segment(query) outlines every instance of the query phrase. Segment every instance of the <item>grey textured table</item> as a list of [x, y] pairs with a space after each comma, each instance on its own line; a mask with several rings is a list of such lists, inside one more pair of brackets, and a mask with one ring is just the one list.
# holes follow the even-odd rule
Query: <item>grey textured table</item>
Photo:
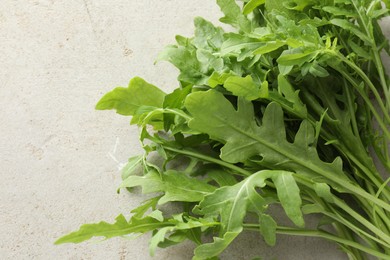
[[[54, 246], [53, 241], [61, 235], [77, 228], [80, 224], [102, 220], [111, 221], [120, 213], [126, 214], [142, 200], [142, 195], [116, 194], [116, 189], [120, 181], [118, 166], [130, 157], [141, 151], [137, 139], [137, 128], [128, 126], [128, 120], [111, 112], [98, 112], [94, 110], [95, 103], [103, 94], [115, 86], [126, 86], [131, 76], [140, 76], [168, 91], [176, 87], [176, 69], [164, 63], [153, 66], [154, 59], [163, 46], [173, 42], [175, 34], [191, 36], [193, 32], [192, 19], [198, 15], [215, 22], [221, 15], [214, 1], [150, 0], [141, 1], [129, 0], [108, 1], [102, 0], [2, 0], [0, 4], [0, 123], [1, 127], [0, 144], [0, 259], [149, 259], [147, 237], [131, 241], [115, 239], [100, 243], [86, 243], [75, 245]], [[267, 249], [257, 234], [248, 234], [239, 238], [224, 254], [222, 259], [249, 259], [257, 255], [263, 255], [265, 259], [347, 259], [334, 245], [322, 240], [302, 238], [292, 238], [280, 236], [276, 248]], [[155, 259], [180, 260], [189, 258], [194, 245], [188, 243], [164, 250], [159, 250]]]

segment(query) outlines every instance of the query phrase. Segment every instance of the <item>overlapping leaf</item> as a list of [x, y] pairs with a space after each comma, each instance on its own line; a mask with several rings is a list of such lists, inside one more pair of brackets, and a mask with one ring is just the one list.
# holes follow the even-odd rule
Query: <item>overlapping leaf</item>
[[126, 188], [139, 186], [142, 187], [144, 193], [164, 192], [164, 194], [159, 201], [159, 204], [163, 204], [172, 201], [177, 201], [194, 202], [199, 201], [206, 195], [214, 191], [215, 187], [195, 178], [189, 177], [188, 175], [172, 170], [168, 170], [160, 175], [157, 171], [152, 170], [143, 176], [130, 176], [121, 183], [121, 188], [128, 187]]
[[[255, 173], [244, 180], [232, 186], [225, 186], [216, 190], [215, 192], [204, 197], [195, 212], [207, 216], [212, 216], [219, 215], [221, 220], [222, 236], [215, 239], [214, 243], [202, 245], [195, 251], [198, 255], [206, 249], [209, 256], [216, 256], [222, 250], [227, 247], [230, 243], [243, 229], [243, 220], [247, 213], [249, 208], [254, 209], [260, 220], [261, 224], [260, 232], [262, 233], [266, 241], [273, 245], [275, 238], [275, 223], [264, 212], [268, 207], [267, 199], [262, 197], [255, 189], [266, 185], [266, 179], [271, 178], [277, 190], [278, 197], [286, 213], [295, 224], [302, 227], [304, 223], [300, 207], [302, 202], [300, 196], [298, 187], [293, 177], [291, 172], [281, 171], [270, 171], [266, 170]], [[271, 224], [270, 228], [265, 227], [265, 223]]]
[[261, 164], [276, 169], [288, 169], [313, 176], [325, 176], [330, 179], [343, 178], [344, 175], [342, 170], [341, 161], [338, 159], [331, 163], [326, 163], [320, 160], [315, 149], [312, 145], [314, 141], [314, 129], [307, 121], [303, 121], [299, 130], [296, 135], [294, 143], [290, 143], [286, 139], [282, 108], [274, 102], [268, 105], [263, 116], [262, 125], [258, 126], [256, 122], [252, 103], [242, 98], [238, 99], [238, 108], [236, 111], [232, 104], [221, 93], [211, 90], [206, 92], [199, 92], [189, 95], [186, 100], [185, 106], [194, 118], [189, 122], [189, 126], [195, 130], [209, 134], [211, 138], [219, 141], [225, 144], [221, 150], [221, 158], [226, 161], [231, 163], [244, 162], [252, 156], [259, 155], [263, 157]]

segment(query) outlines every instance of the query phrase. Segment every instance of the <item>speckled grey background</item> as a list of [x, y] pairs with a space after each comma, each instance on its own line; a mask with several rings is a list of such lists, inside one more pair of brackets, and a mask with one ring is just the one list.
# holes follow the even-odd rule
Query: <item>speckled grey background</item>
[[[192, 20], [197, 15], [216, 22], [221, 15], [213, 0], [184, 1], [180, 0], [146, 0], [142, 1], [128, 0], [1, 0], [0, 5], [0, 222], [0, 259], [149, 259], [147, 236], [132, 241], [113, 239], [100, 243], [54, 246], [53, 241], [63, 234], [78, 228], [80, 224], [102, 220], [111, 221], [120, 213], [126, 214], [142, 200], [142, 195], [116, 194], [116, 188], [120, 182], [119, 167], [129, 157], [141, 151], [137, 138], [137, 128], [128, 126], [128, 119], [118, 116], [112, 111], [99, 112], [94, 110], [94, 105], [103, 94], [116, 86], [125, 86], [131, 77], [140, 76], [168, 91], [176, 87], [176, 70], [165, 62], [153, 66], [154, 59], [163, 46], [173, 42], [175, 34], [191, 36], [193, 31]], [[316, 239], [280, 237], [275, 249], [267, 249], [256, 233], [239, 237], [221, 259], [248, 259], [261, 254], [266, 259], [347, 259], [338, 249], [325, 241]], [[155, 259], [172, 260], [189, 259], [194, 245], [188, 243], [164, 250], [158, 250]], [[389, 22], [383, 26], [389, 33]]]

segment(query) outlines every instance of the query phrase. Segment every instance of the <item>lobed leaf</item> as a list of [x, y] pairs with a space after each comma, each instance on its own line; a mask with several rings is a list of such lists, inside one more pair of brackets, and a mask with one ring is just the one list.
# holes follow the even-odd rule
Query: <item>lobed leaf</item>
[[261, 98], [266, 98], [268, 95], [268, 85], [260, 86], [259, 86], [255, 83], [250, 75], [249, 75], [244, 78], [236, 76], [232, 76], [226, 79], [225, 83], [224, 81], [224, 88], [231, 92], [236, 96], [242, 97], [250, 101], [253, 100]]
[[54, 244], [73, 243], [79, 243], [89, 239], [93, 237], [105, 237], [106, 239], [118, 236], [123, 236], [132, 233], [145, 233], [154, 230], [158, 228], [164, 227], [171, 224], [158, 221], [157, 219], [150, 217], [146, 217], [141, 219], [133, 217], [129, 223], [122, 214], [116, 218], [116, 222], [112, 224], [103, 221], [95, 224], [88, 224], [82, 225], [78, 231], [73, 232], [58, 239]]
[[138, 77], [134, 77], [130, 82], [128, 88], [118, 87], [104, 95], [96, 105], [96, 109], [99, 110], [115, 109], [118, 114], [125, 115], [135, 115], [136, 111], [142, 106], [162, 107], [163, 101], [166, 94], [158, 88], [153, 85], [148, 83], [144, 80]]

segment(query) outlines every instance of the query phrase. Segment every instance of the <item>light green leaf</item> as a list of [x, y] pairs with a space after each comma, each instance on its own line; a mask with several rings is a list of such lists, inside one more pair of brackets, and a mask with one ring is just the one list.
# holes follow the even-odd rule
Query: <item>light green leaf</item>
[[265, 0], [251, 0], [246, 4], [245, 5], [243, 9], [243, 14], [247, 15], [253, 11], [253, 10], [262, 5], [265, 4]]
[[254, 100], [260, 98], [264, 98], [268, 96], [268, 85], [263, 87], [263, 89], [261, 92], [261, 87], [254, 83], [254, 82], [251, 76], [249, 75], [244, 78], [236, 76], [232, 76], [228, 78], [227, 79], [224, 84], [225, 89], [226, 89], [231, 92], [235, 95], [241, 97], [243, 97], [248, 100]]
[[96, 224], [86, 224], [81, 226], [79, 230], [71, 233], [62, 237], [55, 242], [55, 244], [72, 243], [79, 243], [89, 239], [93, 237], [105, 237], [106, 239], [118, 236], [126, 235], [132, 233], [145, 233], [171, 224], [169, 224], [156, 220], [155, 218], [147, 217], [140, 219], [133, 217], [128, 223], [123, 215], [119, 215], [116, 219], [116, 221], [113, 225], [106, 222], [100, 222]]
[[202, 49], [209, 49], [211, 50], [220, 48], [224, 40], [224, 35], [223, 37], [224, 32], [221, 27], [216, 27], [210, 22], [200, 17], [196, 17], [194, 21], [195, 27], [195, 36], [192, 42], [197, 48]]
[[159, 244], [163, 242], [166, 238], [167, 233], [171, 232], [176, 229], [175, 228], [174, 226], [169, 226], [162, 228], [155, 233], [152, 237], [149, 242], [149, 252], [151, 256], [155, 256], [155, 252]]
[[[241, 232], [243, 220], [247, 212], [247, 208], [252, 201], [260, 201], [256, 198], [260, 196], [255, 189], [257, 187], [265, 187], [265, 179], [270, 177], [271, 173], [270, 171], [263, 171], [252, 175], [240, 182], [232, 186], [225, 186], [218, 189], [215, 192], [204, 197], [196, 211], [196, 213], [204, 214], [206, 216], [221, 215], [221, 226], [223, 232]], [[255, 205], [259, 208], [263, 207], [263, 212], [266, 205]]]
[[167, 222], [171, 224], [171, 226], [167, 226], [160, 229], [155, 233], [150, 241], [149, 246], [150, 252], [152, 256], [153, 256], [157, 247], [163, 247], [173, 245], [181, 242], [186, 239], [192, 240], [199, 244], [200, 240], [200, 235], [197, 231], [201, 228], [207, 228], [216, 226], [219, 223], [208, 221], [210, 220], [199, 218], [199, 219], [191, 217], [183, 216], [183, 214], [177, 214], [179, 215], [174, 215]]
[[157, 61], [164, 60], [168, 61], [181, 71], [178, 77], [179, 80], [188, 83], [201, 85], [204, 84], [207, 77], [208, 68], [209, 64], [203, 64], [197, 59], [196, 55], [196, 51], [193, 46], [192, 48], [183, 46], [168, 46], [158, 55]]
[[248, 55], [253, 55], [253, 51], [261, 46], [262, 44], [259, 40], [252, 38], [247, 37], [239, 34], [229, 33], [226, 40], [222, 45], [221, 48], [221, 55], [231, 55], [235, 54], [237, 55], [243, 53], [248, 53]]
[[131, 211], [132, 214], [133, 212], [133, 217], [138, 218], [142, 218], [146, 212], [150, 209], [154, 210], [156, 208], [158, 201], [161, 197], [162, 196], [158, 196], [149, 199], [143, 202], [142, 203], [141, 205]]
[[160, 175], [157, 171], [153, 170], [151, 170], [142, 176], [133, 176], [135, 175], [130, 176], [122, 182], [119, 188], [130, 188], [139, 186], [142, 188], [142, 192], [146, 194], [149, 193], [160, 192], [164, 190]]
[[134, 77], [130, 82], [128, 88], [118, 87], [104, 95], [96, 105], [96, 109], [99, 110], [115, 109], [118, 114], [125, 115], [134, 115], [138, 108], [142, 106], [162, 107], [163, 102], [165, 93], [153, 85], [150, 84], [138, 77]]
[[223, 238], [215, 237], [214, 238], [214, 242], [210, 243], [203, 244], [199, 246], [195, 249], [195, 256], [191, 259], [194, 260], [200, 260], [209, 259], [212, 257], [217, 256], [224, 251], [229, 244], [239, 235], [239, 232], [228, 232], [223, 235]]
[[264, 239], [266, 243], [270, 246], [274, 246], [276, 243], [276, 232], [277, 224], [271, 216], [266, 214], [262, 214], [260, 215], [259, 216], [259, 224], [260, 232]]
[[304, 226], [304, 221], [301, 210], [302, 200], [301, 200], [299, 188], [296, 183], [294, 178], [290, 172], [280, 172], [280, 173], [272, 175], [272, 180], [276, 187], [278, 197], [288, 217], [292, 220], [295, 225], [302, 227]]
[[148, 217], [154, 218], [155, 219], [161, 222], [163, 222], [164, 221], [163, 212], [157, 209], [158, 210], [153, 210], [149, 215], [148, 213]]
[[217, 0], [217, 3], [221, 9], [225, 16], [219, 20], [221, 21], [221, 22], [229, 24], [240, 29], [245, 32], [250, 32], [251, 30], [251, 23], [241, 11], [240, 7], [237, 4], [235, 0]]
[[291, 54], [285, 51], [277, 60], [278, 63], [285, 66], [301, 65], [306, 62], [308, 62], [314, 58], [317, 54], [316, 52], [293, 53]]
[[212, 88], [214, 88], [218, 86], [219, 85], [223, 85], [228, 78], [232, 76], [235, 76], [235, 73], [231, 71], [230, 71], [227, 73], [219, 73], [217, 72], [215, 70], [209, 78], [207, 84]]
[[[192, 88], [192, 86], [187, 86], [187, 87], [175, 89], [173, 92], [166, 95], [164, 100], [163, 107], [165, 108], [176, 109], [174, 108], [180, 109], [183, 107], [184, 101], [187, 95], [191, 92]], [[165, 131], [169, 131], [172, 126], [175, 126], [175, 121], [176, 115], [169, 113], [164, 113], [163, 118], [164, 129]]]
[[201, 180], [197, 179], [176, 171], [170, 170], [163, 175], [164, 180], [163, 183], [164, 187], [163, 188], [165, 192], [164, 196], [160, 199], [159, 204], [163, 204], [172, 201], [177, 201], [196, 202], [202, 200], [204, 196], [214, 191], [215, 187], [208, 184]]
[[278, 49], [287, 44], [284, 42], [279, 41], [276, 41], [272, 42], [268, 42], [264, 45], [260, 47], [253, 51], [253, 54], [257, 55], [261, 55], [264, 54], [269, 53]]
[[332, 203], [334, 202], [334, 198], [332, 193], [331, 192], [329, 185], [325, 183], [315, 183], [314, 185], [314, 189], [317, 195], [322, 198], [326, 200], [328, 202]]
[[[199, 205], [195, 212], [209, 217], [220, 215], [222, 232], [224, 234], [229, 232], [240, 233], [242, 230], [243, 221], [249, 209], [255, 209], [255, 212], [261, 217], [267, 207], [266, 200], [257, 192], [256, 188], [264, 187], [266, 184], [265, 180], [271, 177], [276, 187], [278, 197], [286, 213], [289, 217], [296, 225], [303, 226], [304, 222], [300, 208], [301, 206], [301, 201], [299, 193], [299, 189], [291, 173], [285, 171], [269, 170], [265, 170], [253, 174], [242, 181], [232, 186], [225, 186], [218, 189], [213, 193], [205, 196]], [[268, 241], [271, 242], [272, 240], [271, 230], [269, 229], [264, 231]], [[268, 217], [264, 217], [267, 223], [271, 222]], [[224, 245], [229, 245], [225, 243]]]
[[188, 175], [173, 170], [169, 170], [160, 175], [157, 171], [151, 171], [143, 176], [131, 176], [124, 181], [123, 182], [120, 187], [132, 187], [141, 186], [144, 193], [148, 193], [163, 192], [164, 194], [159, 201], [158, 204], [163, 204], [172, 201], [177, 201], [196, 202], [202, 200], [204, 196], [214, 191], [215, 187], [195, 178], [189, 177]]
[[129, 158], [128, 162], [124, 168], [122, 169], [121, 174], [122, 180], [124, 180], [130, 176], [130, 175], [134, 174], [137, 169], [142, 163], [144, 156], [142, 155], [138, 155], [140, 156], [136, 156]]

